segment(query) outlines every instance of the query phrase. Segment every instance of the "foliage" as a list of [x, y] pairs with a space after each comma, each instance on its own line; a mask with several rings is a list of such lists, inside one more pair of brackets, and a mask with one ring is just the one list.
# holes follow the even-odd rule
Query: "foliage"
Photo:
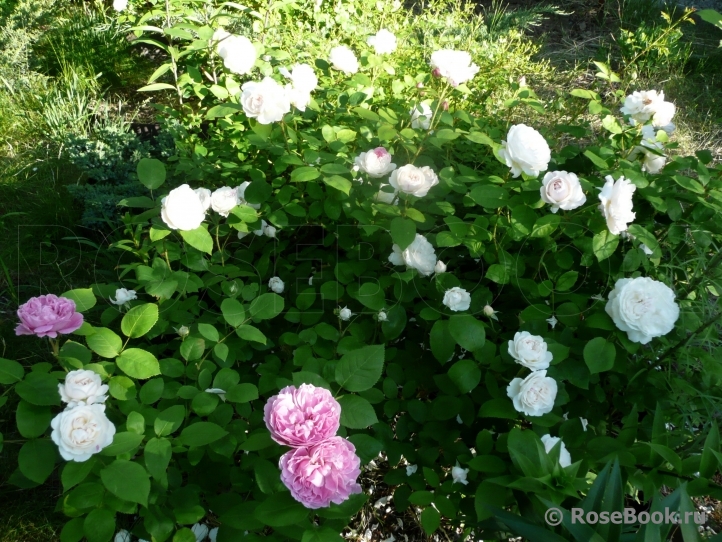
[[[279, 482], [276, 465], [283, 448], [271, 441], [263, 421], [263, 403], [285, 385], [309, 383], [331, 389], [344, 408], [340, 435], [351, 439], [365, 464], [383, 450], [391, 466], [383, 481], [394, 489], [395, 508], [422, 507], [421, 527], [432, 534], [443, 520], [492, 540], [532, 523], [538, 530], [548, 506], [618, 506], [625, 493], [641, 494], [656, 507], [662, 485], [675, 490], [668, 506], [690, 507], [689, 495], [722, 495], [713, 479], [721, 459], [716, 417], [721, 376], [719, 353], [694, 342], [717, 339], [718, 312], [708, 296], [720, 292], [722, 170], [707, 152], [673, 157], [659, 174], [646, 173], [631, 153], [641, 142], [640, 126], [630, 126], [617, 111], [623, 97], [618, 75], [600, 62], [597, 90], [580, 89], [544, 102], [527, 85], [508, 85], [509, 100], [488, 100], [494, 87], [483, 68], [474, 80], [454, 88], [429, 74], [429, 53], [443, 47], [470, 50], [480, 63], [489, 58], [472, 33], [422, 33], [400, 24], [397, 6], [358, 1], [317, 11], [283, 2], [271, 11], [205, 4], [199, 16], [185, 0], [176, 0], [137, 15], [137, 32], [169, 54], [145, 90], [167, 90], [174, 97], [182, 129], [208, 127], [207, 140], [185, 138], [185, 156], [137, 171], [145, 196], [125, 200], [121, 238], [103, 249], [113, 254], [118, 277], [64, 293], [75, 300], [87, 321], [70, 340], [54, 342], [57, 359], [28, 366], [0, 359], [0, 378], [21, 400], [16, 420], [24, 441], [12, 482], [29, 488], [47, 481], [58, 461], [48, 438], [50, 420], [61, 408], [56, 386], [69, 369], [93, 369], [110, 386], [107, 413], [117, 430], [112, 444], [85, 462], [60, 464], [63, 491], [58, 506], [70, 518], [60, 539], [106, 541], [135, 514], [134, 536], [160, 541], [189, 539], [188, 526], [209, 516], [220, 524], [218, 540], [252, 539], [332, 540], [364, 502], [365, 494], [311, 513], [292, 500]], [[539, 177], [512, 177], [499, 152], [512, 115], [564, 113], [543, 134], [553, 150], [549, 170], [565, 169], [579, 175], [588, 203], [554, 215], [540, 199]], [[645, 345], [630, 341], [605, 312], [603, 300], [619, 278], [653, 277], [674, 288], [682, 313], [673, 331]], [[262, 125], [244, 115], [237, 96], [240, 84], [296, 62], [310, 62], [320, 79], [306, 112], [292, 111], [279, 123]], [[505, 391], [511, 379], [528, 374], [508, 355], [507, 344], [519, 330], [543, 337], [554, 357], [548, 373], [560, 386], [552, 412], [535, 418], [518, 414]], [[172, 231], [160, 216], [161, 199], [171, 185], [215, 188], [247, 180], [246, 201], [225, 218], [213, 213], [194, 231]], [[375, 202], [380, 183], [353, 170], [355, 156], [381, 145], [390, 150], [397, 165], [431, 166], [440, 181], [423, 199], [402, 195], [399, 206]], [[633, 239], [612, 235], [598, 209], [597, 193], [606, 175], [624, 176], [635, 185]], [[260, 58], [250, 79], [226, 73], [209, 40], [219, 26], [253, 30]], [[393, 244], [406, 249], [418, 233], [431, 242], [448, 271], [428, 277], [389, 264]], [[375, 29], [376, 9], [404, 43], [396, 54], [379, 58], [363, 42]], [[348, 77], [328, 67], [328, 47], [340, 37], [361, 54], [361, 72]], [[441, 303], [444, 293], [455, 286], [472, 292], [469, 312], [453, 313]], [[426, 99], [433, 112], [431, 131], [411, 128], [409, 109]], [[562, 468], [558, 448], [547, 453], [539, 437], [549, 432], [562, 437], [574, 463]], [[107, 302], [121, 286], [139, 293], [127, 311]], [[258, 230], [263, 219], [278, 228], [275, 238], [237, 235]], [[468, 486], [453, 482], [452, 467], [468, 468]], [[268, 291], [269, 278], [279, 276], [287, 286], [281, 294]], [[349, 322], [339, 320], [336, 310], [347, 305], [355, 315]], [[596, 538], [617, 540], [602, 526]], [[483, 311], [488, 304], [499, 313], [496, 321]], [[579, 110], [594, 120], [579, 123]]]

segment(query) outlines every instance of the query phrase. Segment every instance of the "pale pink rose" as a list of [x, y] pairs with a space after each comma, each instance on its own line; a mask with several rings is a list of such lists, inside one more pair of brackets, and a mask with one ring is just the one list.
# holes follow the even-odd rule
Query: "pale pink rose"
[[360, 472], [360, 460], [356, 454], [354, 445], [346, 439], [339, 437], [332, 437], [314, 446], [294, 449], [283, 455], [279, 461], [282, 481], [290, 491], [292, 496], [306, 507], [313, 509], [328, 507], [331, 503], [340, 504], [347, 500], [351, 494], [361, 493], [361, 486], [356, 482]]
[[46, 337], [56, 338], [58, 334], [67, 334], [79, 329], [83, 323], [83, 315], [77, 312], [75, 302], [69, 299], [58, 297], [53, 294], [49, 294], [32, 298], [18, 308], [17, 314], [21, 322], [15, 329], [16, 335], [35, 335], [39, 337]]
[[340, 425], [340, 419], [341, 407], [328, 390], [308, 384], [303, 384], [298, 388], [292, 385], [282, 389], [279, 394], [270, 398], [264, 408], [264, 420], [273, 440], [280, 444], [295, 447], [308, 446], [317, 444], [334, 436]]

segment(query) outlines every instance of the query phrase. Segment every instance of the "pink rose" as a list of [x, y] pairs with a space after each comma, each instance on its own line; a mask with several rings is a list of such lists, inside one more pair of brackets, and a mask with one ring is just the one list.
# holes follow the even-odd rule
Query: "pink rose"
[[340, 425], [340, 419], [341, 407], [328, 390], [308, 384], [302, 384], [299, 388], [288, 386], [269, 399], [264, 408], [264, 420], [274, 441], [280, 444], [295, 447], [314, 445], [334, 436]]
[[32, 298], [18, 308], [17, 314], [21, 322], [15, 329], [16, 335], [35, 335], [42, 337], [56, 338], [58, 333], [63, 334], [71, 333], [81, 327], [83, 323], [83, 315], [77, 312], [74, 301], [64, 298], [60, 298], [52, 294], [48, 294]]
[[356, 455], [354, 445], [342, 437], [332, 437], [321, 443], [310, 447], [293, 449], [282, 456], [279, 461], [282, 482], [286, 485], [294, 498], [308, 508], [315, 509], [330, 506], [331, 502], [341, 504], [352, 494], [361, 493], [361, 487], [356, 481], [360, 473], [360, 460]]

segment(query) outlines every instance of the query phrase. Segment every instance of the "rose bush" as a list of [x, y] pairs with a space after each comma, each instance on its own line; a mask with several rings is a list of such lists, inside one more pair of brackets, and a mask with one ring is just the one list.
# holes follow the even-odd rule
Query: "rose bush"
[[[213, 531], [218, 540], [334, 540], [373, 492], [362, 472], [374, 461], [399, 513], [411, 508], [428, 535], [442, 526], [496, 540], [515, 529], [546, 541], [569, 535], [561, 525], [554, 534], [539, 527], [548, 506], [571, 507], [603, 482], [620, 504], [624, 493], [660, 506], [662, 486], [674, 491], [665, 503], [683, 510], [692, 506], [689, 495], [721, 495], [713, 478], [720, 464], [719, 435], [714, 417], [722, 375], [716, 357], [694, 341], [717, 334], [709, 296], [719, 294], [721, 170], [710, 165], [710, 153], [676, 156], [665, 129], [657, 132], [652, 150], [648, 127], [672, 119], [660, 93], [628, 97], [606, 72], [605, 100], [595, 90], [579, 89], [544, 103], [527, 86], [504, 86], [504, 100], [482, 99], [486, 71], [495, 61], [493, 43], [439, 33], [414, 33], [393, 5], [382, 4], [383, 25], [399, 37], [393, 52], [374, 21], [345, 6], [264, 8], [225, 4], [204, 12], [171, 0], [131, 19], [140, 38], [165, 50], [169, 58], [145, 90], [169, 91], [179, 104], [162, 110], [180, 124], [177, 156], [165, 164], [146, 158], [137, 167], [146, 195], [122, 202], [127, 209], [117, 237], [104, 246], [118, 279], [103, 271], [96, 283], [20, 307], [18, 332], [49, 342], [54, 354], [30, 367], [0, 359], [0, 379], [18, 397], [17, 428], [23, 439], [12, 483], [28, 488], [45, 482], [57, 468], [63, 488], [57, 508], [69, 517], [61, 541], [108, 542], [122, 527], [140, 540], [190, 542]], [[237, 58], [220, 26], [248, 35], [258, 56]], [[637, 146], [665, 155], [665, 165], [651, 169]], [[650, 524], [641, 529], [649, 539], [663, 539], [662, 527]], [[615, 540], [602, 524], [588, 539]]]

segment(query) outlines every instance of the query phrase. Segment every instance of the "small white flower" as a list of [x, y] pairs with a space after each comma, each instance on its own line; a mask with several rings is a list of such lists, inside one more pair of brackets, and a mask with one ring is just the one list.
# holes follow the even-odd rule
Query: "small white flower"
[[468, 310], [470, 306], [471, 298], [470, 294], [465, 290], [459, 287], [453, 287], [445, 292], [442, 303], [453, 311], [461, 311]]
[[545, 139], [537, 130], [523, 124], [511, 126], [508, 132], [506, 140], [502, 140], [502, 144], [498, 154], [504, 159], [506, 164], [510, 169], [513, 177], [517, 178], [523, 173], [532, 177], [537, 177], [541, 171], [546, 170], [551, 159], [551, 151]]
[[410, 476], [416, 473], [418, 467], [416, 466], [418, 465], [408, 465], [406, 468], [407, 477], [408, 476]]
[[388, 54], [394, 52], [397, 47], [397, 40], [395, 35], [391, 32], [385, 29], [381, 29], [373, 36], [367, 37], [367, 44], [373, 47], [377, 55]]
[[206, 188], [201, 188], [194, 189], [194, 191], [198, 197], [201, 202], [204, 211], [208, 211], [211, 205], [211, 198], [212, 194], [210, 190]]
[[179, 328], [175, 329], [178, 335], [183, 338], [187, 336], [190, 332], [189, 328], [187, 326], [183, 325]]
[[548, 351], [547, 344], [542, 337], [533, 335], [528, 332], [524, 331], [522, 332], [516, 332], [513, 340], [508, 340], [508, 353], [516, 362], [534, 371], [547, 369], [553, 359], [552, 353]]
[[120, 12], [124, 11], [127, 8], [128, 4], [128, 0], [114, 0], [113, 3], [113, 7], [115, 11]]
[[253, 233], [258, 236], [263, 236], [265, 233], [268, 227], [268, 223], [264, 220], [262, 220], [261, 223], [261, 228], [258, 230], [254, 230]]
[[[559, 463], [561, 467], [565, 468], [571, 465], [571, 457], [562, 440], [559, 458]], [[543, 436], [542, 435], [541, 440], [544, 445], [547, 455], [557, 443], [561, 441], [560, 437], [553, 437], [549, 434], [547, 434]]]
[[588, 420], [584, 418], [581, 417], [579, 418], [583, 428], [583, 431], [587, 431], [588, 424]]
[[485, 305], [483, 309], [483, 311], [484, 315], [488, 317], [497, 321], [498, 321], [498, 317], [495, 315], [500, 311], [496, 311], [489, 305]]
[[348, 321], [351, 317], [353, 314], [350, 309], [347, 308], [349, 307], [344, 307], [339, 310], [339, 314], [338, 315], [340, 319], [344, 321]]
[[439, 274], [445, 273], [447, 271], [447, 267], [445, 263], [443, 261], [439, 260], [438, 260], [434, 268], [434, 273]]
[[633, 204], [632, 197], [637, 187], [621, 175], [616, 183], [611, 175], [606, 175], [605, 180], [606, 182], [599, 195], [601, 203], [601, 211], [606, 220], [609, 231], [613, 234], [618, 235], [622, 232], [628, 230], [628, 223], [630, 223], [636, 218], [636, 213], [632, 212]]
[[161, 217], [165, 224], [171, 229], [175, 230], [188, 231], [196, 229], [201, 225], [206, 215], [206, 210], [198, 194], [186, 184], [184, 184], [172, 190], [169, 194], [161, 200]]
[[357, 58], [352, 50], [345, 46], [337, 46], [332, 49], [330, 53], [329, 60], [334, 69], [341, 71], [347, 74], [354, 74], [358, 72], [359, 66]]
[[124, 288], [116, 289], [115, 299], [110, 298], [109, 300], [112, 304], [119, 305], [124, 305], [128, 303], [132, 300], [137, 299], [136, 291], [132, 290], [128, 290]]
[[268, 237], [271, 238], [275, 238], [276, 236], [277, 229], [273, 226], [268, 225], [264, 230], [264, 234]]
[[583, 192], [582, 188], [577, 176], [573, 173], [569, 173], [565, 171], [547, 172], [542, 181], [542, 186], [540, 190], [541, 197], [544, 202], [550, 204], [552, 213], [556, 213], [559, 209], [566, 210], [573, 210], [583, 205], [586, 201], [586, 197]]
[[[421, 102], [418, 106], [413, 108], [408, 112], [411, 117], [411, 129], [420, 129], [427, 130], [430, 128], [433, 112], [428, 104]], [[418, 111], [420, 107], [421, 111]]]
[[310, 93], [315, 90], [318, 84], [318, 79], [312, 67], [308, 64], [296, 64], [292, 67], [291, 72], [284, 68], [279, 68], [279, 70], [286, 78], [291, 79], [293, 88], [301, 92]]
[[394, 265], [401, 265], [405, 264], [407, 267], [416, 269], [422, 276], [430, 276], [434, 271], [437, 261], [434, 249], [430, 242], [423, 236], [417, 233], [414, 241], [403, 252], [397, 244], [392, 245], [392, 253], [388, 259]]
[[665, 423], [665, 426], [666, 430], [671, 431], [676, 427], [674, 424], [670, 423]]
[[217, 526], [209, 531], [208, 537], [210, 541], [211, 542], [216, 542], [217, 540], [218, 533], [219, 529]]
[[460, 483], [466, 485], [468, 484], [467, 477], [467, 473], [469, 472], [469, 468], [465, 469], [461, 468], [457, 460], [456, 466], [452, 468], [452, 472], [451, 472], [453, 480], [452, 484], [455, 483]]
[[507, 388], [507, 394], [513, 401], [514, 408], [519, 412], [526, 414], [528, 416], [540, 416], [550, 412], [553, 408], [558, 389], [556, 381], [552, 378], [546, 376], [546, 370], [538, 370], [532, 372], [524, 379], [516, 378], [511, 381]]
[[114, 425], [105, 414], [105, 405], [96, 403], [88, 405], [79, 405], [61, 412], [51, 420], [52, 433], [50, 438], [58, 447], [61, 456], [67, 461], [83, 462], [112, 443], [116, 429]]
[[378, 321], [380, 322], [384, 322], [388, 320], [387, 315], [387, 313], [383, 311], [380, 311], [378, 314]]
[[284, 282], [278, 277], [272, 277], [269, 281], [268, 286], [272, 291], [278, 294], [284, 293], [285, 286]]
[[196, 538], [196, 542], [203, 542], [209, 534], [209, 528], [205, 524], [195, 523], [191, 529]]
[[236, 188], [227, 187], [223, 187], [214, 191], [211, 196], [211, 208], [223, 217], [228, 217], [230, 211], [240, 204], [240, 199]]
[[228, 393], [224, 390], [219, 388], [209, 388], [204, 391], [207, 393], [213, 394], [217, 394], [222, 401], [225, 402], [226, 400], [225, 394]]
[[426, 166], [419, 168], [411, 164], [408, 164], [392, 171], [388, 183], [396, 190], [418, 197], [422, 197], [426, 196], [431, 188], [439, 184], [438, 177], [430, 167]]
[[128, 531], [124, 529], [120, 529], [116, 534], [114, 538], [114, 542], [131, 542], [131, 535]]
[[479, 70], [479, 66], [473, 63], [471, 56], [468, 52], [446, 49], [433, 52], [430, 61], [430, 66], [438, 76], [445, 77], [451, 86], [455, 87], [473, 78]]
[[550, 326], [551, 326], [553, 330], [558, 322], [558, 321], [554, 315], [553, 315], [548, 319], [546, 319], [546, 320]]
[[383, 147], [378, 147], [370, 151], [361, 153], [355, 159], [355, 163], [354, 170], [360, 170], [366, 173], [369, 177], [378, 178], [383, 177], [396, 169], [396, 164], [392, 163], [392, 155]]
[[312, 285], [313, 281], [313, 275], [311, 275], [308, 280], [308, 284], [309, 286]]
[[246, 115], [250, 118], [254, 118], [261, 124], [268, 124], [281, 121], [284, 115], [291, 111], [291, 104], [286, 89], [270, 77], [266, 77], [260, 82], [251, 81], [244, 83], [241, 87], [242, 93], [239, 100]]
[[107, 399], [108, 385], [103, 384], [100, 376], [96, 373], [90, 370], [74, 370], [66, 374], [64, 384], [58, 384], [58, 390], [62, 401], [68, 404], [68, 408], [73, 408], [79, 405], [89, 405], [97, 403], [104, 403]]
[[257, 53], [255, 48], [250, 40], [244, 36], [232, 35], [220, 27], [213, 35], [212, 40], [217, 43], [217, 53], [224, 61], [224, 66], [233, 73], [240, 75], [246, 75], [251, 73], [257, 58]]
[[460, 415], [457, 415], [456, 420], [458, 424], [463, 424], [463, 420], [461, 419]]

